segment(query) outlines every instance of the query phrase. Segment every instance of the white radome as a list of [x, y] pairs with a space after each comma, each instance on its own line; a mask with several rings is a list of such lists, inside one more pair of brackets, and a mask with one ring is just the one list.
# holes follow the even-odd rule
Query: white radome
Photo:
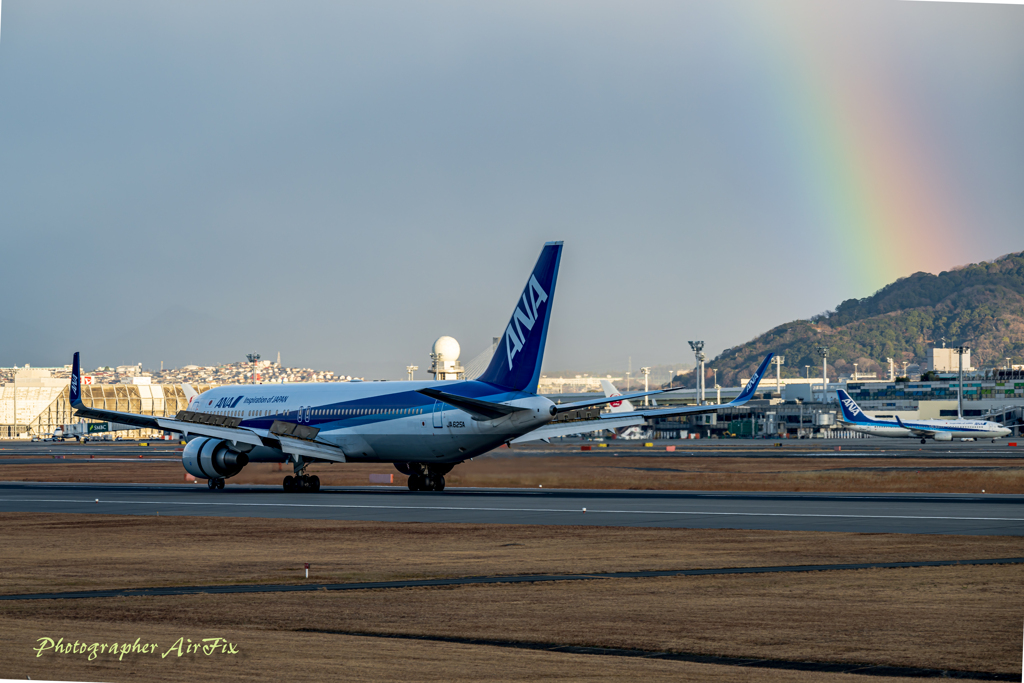
[[442, 336], [435, 341], [432, 348], [432, 352], [439, 361], [458, 361], [461, 351], [459, 343], [453, 338], [449, 336]]

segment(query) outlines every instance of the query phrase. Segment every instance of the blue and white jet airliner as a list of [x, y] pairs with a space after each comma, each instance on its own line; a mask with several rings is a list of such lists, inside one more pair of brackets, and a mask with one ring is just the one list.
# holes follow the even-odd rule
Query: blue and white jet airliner
[[928, 420], [904, 422], [898, 415], [893, 422], [868, 417], [850, 395], [842, 389], [836, 389], [842, 411], [844, 424], [854, 431], [879, 436], [902, 438], [920, 438], [922, 444], [929, 438], [938, 441], [951, 441], [955, 438], [990, 438], [994, 440], [1009, 435], [1012, 431], [996, 422], [977, 420]]
[[[640, 421], [645, 417], [715, 412], [724, 405], [700, 405], [658, 410], [633, 411], [627, 419], [613, 413], [597, 419], [564, 421], [559, 418], [579, 416], [578, 409], [664, 392], [652, 391], [558, 405], [536, 394], [563, 243], [546, 243], [512, 314], [493, 359], [483, 374], [474, 381], [411, 381], [244, 385], [218, 387], [192, 397], [188, 408], [170, 419], [87, 407], [81, 398], [80, 354], [74, 353], [69, 399], [80, 417], [180, 433], [190, 438], [181, 456], [185, 470], [195, 477], [207, 479], [210, 489], [224, 488], [224, 479], [237, 475], [249, 462], [292, 462], [294, 474], [284, 478], [285, 491], [319, 491], [319, 479], [304, 472], [311, 462], [389, 462], [408, 477], [408, 488], [414, 491], [443, 491], [445, 475], [459, 463], [527, 435], [544, 438], [619, 426], [619, 420]], [[739, 397], [725, 406], [740, 406], [751, 398], [770, 360], [769, 353]]]

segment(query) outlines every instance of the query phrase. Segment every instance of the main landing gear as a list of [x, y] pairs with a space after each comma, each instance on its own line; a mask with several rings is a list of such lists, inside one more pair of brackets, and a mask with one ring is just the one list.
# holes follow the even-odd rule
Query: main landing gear
[[422, 474], [417, 473], [409, 476], [408, 483], [409, 490], [414, 491], [443, 491], [445, 487], [445, 479], [443, 475], [439, 474], [432, 474], [429, 472]]
[[212, 490], [216, 490], [223, 489], [225, 485], [225, 480], [222, 478], [218, 478], [214, 479], [208, 479], [208, 487]]
[[927, 440], [923, 438], [920, 441], [921, 444], [926, 444]]
[[320, 488], [320, 481], [318, 476], [314, 475], [311, 476], [303, 474], [294, 477], [290, 476], [284, 477], [283, 486], [285, 492], [318, 492]]
[[421, 463], [401, 462], [395, 464], [396, 469], [408, 476], [408, 487], [410, 491], [443, 491], [445, 487], [445, 480], [444, 475], [451, 471], [453, 464], [434, 464], [428, 465]]

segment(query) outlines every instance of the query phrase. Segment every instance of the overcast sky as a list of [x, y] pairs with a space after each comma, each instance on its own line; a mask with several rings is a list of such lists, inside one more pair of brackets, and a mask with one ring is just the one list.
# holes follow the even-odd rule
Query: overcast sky
[[0, 39], [0, 279], [3, 316], [0, 364], [62, 365], [79, 349], [87, 366], [141, 362], [148, 367], [233, 362], [255, 349], [266, 358], [358, 375], [399, 378], [410, 362], [426, 369], [431, 342], [444, 333], [458, 338], [467, 361], [501, 333], [544, 240], [566, 241], [544, 367], [598, 371], [690, 360], [686, 340], [704, 339], [712, 356], [779, 323], [821, 312], [920, 269], [935, 272], [1024, 248], [1024, 6], [902, 2], [382, 2], [137, 2], [5, 0]]

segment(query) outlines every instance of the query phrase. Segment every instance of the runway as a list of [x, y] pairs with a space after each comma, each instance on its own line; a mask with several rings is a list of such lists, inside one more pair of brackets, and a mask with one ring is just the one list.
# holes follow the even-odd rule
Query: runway
[[941, 494], [789, 493], [668, 491], [490, 489], [451, 488], [441, 493], [414, 493], [399, 487], [328, 487], [316, 494], [285, 493], [276, 487], [228, 485], [223, 491], [211, 491], [200, 485], [109, 484], [0, 482], [0, 512], [75, 513], [324, 519], [409, 522], [715, 528], [930, 534], [1024, 535], [1024, 495]]

